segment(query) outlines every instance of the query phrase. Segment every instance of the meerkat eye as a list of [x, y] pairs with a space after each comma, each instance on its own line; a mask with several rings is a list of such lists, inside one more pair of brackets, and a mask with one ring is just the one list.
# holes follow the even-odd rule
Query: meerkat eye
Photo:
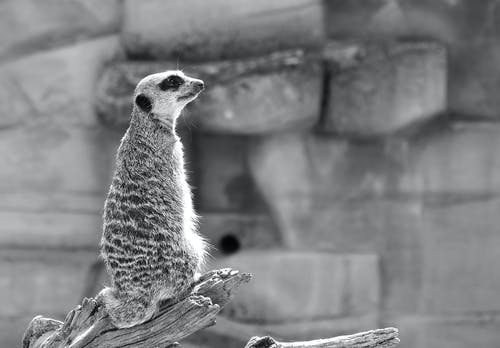
[[177, 90], [184, 82], [184, 81], [181, 77], [176, 75], [172, 75], [165, 79], [159, 84], [159, 88], [163, 91], [172, 90]]

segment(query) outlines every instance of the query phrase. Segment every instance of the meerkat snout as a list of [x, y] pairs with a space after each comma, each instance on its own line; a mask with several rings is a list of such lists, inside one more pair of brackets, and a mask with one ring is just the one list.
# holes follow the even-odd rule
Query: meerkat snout
[[177, 100], [180, 101], [187, 100], [191, 101], [195, 99], [200, 92], [204, 89], [204, 83], [203, 81], [198, 79], [190, 78], [190, 80], [186, 82], [187, 87], [188, 91], [183, 95], [178, 96]]

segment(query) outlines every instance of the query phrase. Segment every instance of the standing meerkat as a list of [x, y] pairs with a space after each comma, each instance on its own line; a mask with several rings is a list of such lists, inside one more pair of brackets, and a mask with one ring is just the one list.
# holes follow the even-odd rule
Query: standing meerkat
[[104, 305], [114, 325], [119, 328], [131, 327], [149, 320], [155, 313], [161, 300], [171, 299], [185, 291], [190, 287], [201, 268], [206, 251], [206, 244], [196, 230], [197, 218], [193, 208], [191, 193], [185, 174], [182, 144], [175, 131], [176, 120], [185, 106], [196, 98], [204, 87], [203, 81], [186, 76], [180, 71], [168, 71], [147, 76], [139, 82], [134, 93], [134, 105], [129, 126], [118, 149], [116, 168], [104, 209], [104, 223], [101, 244], [101, 251], [112, 285], [100, 291], [98, 298]]

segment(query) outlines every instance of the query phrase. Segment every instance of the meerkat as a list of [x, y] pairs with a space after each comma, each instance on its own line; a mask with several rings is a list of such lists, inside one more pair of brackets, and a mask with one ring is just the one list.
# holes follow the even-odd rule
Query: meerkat
[[204, 88], [204, 81], [186, 76], [180, 71], [168, 71], [147, 76], [137, 84], [134, 94], [134, 104], [129, 126], [122, 140], [117, 153], [115, 171], [104, 208], [101, 254], [111, 281], [111, 286], [103, 289], [97, 297], [104, 305], [114, 325], [119, 328], [131, 327], [151, 319], [157, 310], [160, 301], [174, 298], [190, 288], [201, 269], [207, 249], [205, 241], [197, 232], [197, 217], [193, 209], [191, 191], [186, 179], [182, 145], [175, 131], [176, 121], [184, 107], [196, 98]]

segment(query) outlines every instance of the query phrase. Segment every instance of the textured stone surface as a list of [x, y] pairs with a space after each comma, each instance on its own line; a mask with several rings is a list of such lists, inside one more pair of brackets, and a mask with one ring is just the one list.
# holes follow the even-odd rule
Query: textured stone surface
[[217, 133], [252, 134], [272, 133], [279, 131], [293, 131], [312, 128], [319, 119], [322, 82], [321, 69], [317, 66], [312, 66], [280, 72], [271, 72], [266, 75], [257, 75], [242, 77], [223, 85], [214, 86], [201, 95], [198, 102], [193, 105], [192, 113], [196, 123], [204, 130]]
[[401, 178], [399, 185], [402, 192], [426, 193], [428, 198], [438, 194], [448, 194], [450, 199], [462, 199], [477, 196], [490, 196], [500, 193], [500, 158], [497, 150], [500, 146], [500, 125], [496, 123], [480, 122], [454, 122], [454, 123], [431, 129], [425, 134], [414, 139], [410, 144], [409, 164], [410, 168]]
[[[34, 315], [27, 315], [23, 316], [0, 316], [0, 347], [20, 347], [22, 338], [24, 333], [30, 322], [33, 319]], [[58, 316], [60, 320], [63, 319], [62, 313]]]
[[193, 174], [196, 178], [196, 188], [195, 195], [199, 203], [200, 209], [204, 211], [248, 212], [263, 211], [262, 201], [248, 172], [246, 163], [247, 157], [247, 150], [249, 138], [237, 136], [223, 136], [203, 134], [197, 134], [195, 142], [195, 152], [197, 157], [194, 165]]
[[475, 118], [487, 117], [496, 119], [500, 116], [499, 85], [500, 68], [498, 62], [500, 54], [499, 35], [499, 17], [498, 2], [494, 0], [476, 1], [457, 0], [452, 1], [446, 0], [429, 1], [413, 0], [393, 1], [375, 0], [367, 2], [363, 0], [336, 0], [325, 2], [327, 32], [332, 38], [345, 37], [367, 39], [386, 39], [426, 37], [445, 43], [449, 52], [449, 79], [448, 83], [449, 107], [454, 111]]
[[[21, 248], [30, 248], [34, 247], [47, 248], [59, 247], [64, 248], [78, 248], [95, 249], [97, 255], [97, 246], [100, 240], [100, 236], [102, 232], [102, 220], [100, 211], [93, 214], [65, 213], [41, 212], [11, 211], [0, 211], [0, 245], [4, 248], [10, 248], [14, 247]], [[104, 205], [104, 197], [101, 197], [100, 205], [96, 206], [96, 210], [103, 210], [97, 208]]]
[[304, 71], [295, 71], [286, 73], [276, 73], [265, 76], [255, 76], [243, 78], [223, 86], [215, 86], [207, 93], [201, 96], [199, 102], [193, 106], [192, 113], [197, 123], [205, 130], [218, 133], [251, 134], [271, 133], [278, 131], [309, 129], [314, 125], [319, 118], [319, 112], [321, 89], [321, 78], [319, 73], [312, 73]]
[[[330, 232], [336, 226], [340, 229], [353, 224], [342, 218], [349, 209], [349, 204], [355, 207], [359, 200], [376, 199], [404, 199], [417, 198], [429, 202], [461, 201], [492, 196], [500, 193], [500, 164], [496, 149], [500, 140], [500, 126], [493, 124], [454, 123], [438, 126], [432, 131], [407, 139], [392, 139], [376, 141], [360, 142], [329, 137], [291, 134], [264, 138], [255, 141], [249, 153], [249, 167], [258, 189], [264, 197], [284, 235], [284, 241], [291, 246], [321, 240], [323, 248], [335, 247], [335, 237]], [[330, 236], [330, 243], [326, 243], [323, 236]]]
[[[465, 115], [473, 119], [483, 117], [498, 120], [500, 113], [500, 102], [498, 95], [500, 92], [500, 68], [498, 64], [500, 57], [500, 34], [488, 34], [486, 37], [480, 37], [470, 43], [450, 48], [449, 89], [449, 105], [450, 109], [459, 114]], [[497, 14], [493, 21], [499, 22], [500, 16]], [[500, 13], [497, 9], [492, 13]], [[500, 31], [496, 29], [497, 33]]]
[[64, 213], [100, 214], [104, 201], [104, 193], [92, 194], [76, 194], [69, 192], [60, 192], [56, 191], [46, 192], [32, 192], [17, 190], [13, 192], [2, 191], [2, 198], [0, 201], [0, 211], [24, 211], [33, 213], [59, 212]]
[[[496, 199], [500, 188], [498, 155], [496, 151], [500, 137], [500, 128], [494, 124], [454, 123], [434, 126], [420, 135], [400, 140], [395, 139], [361, 142], [325, 137], [298, 135], [287, 135], [263, 138], [255, 142], [250, 152], [250, 169], [257, 186], [264, 197], [286, 245], [292, 248], [307, 248], [348, 252], [378, 252], [381, 256], [385, 288], [382, 305], [385, 310], [400, 313], [420, 310], [444, 312], [486, 310], [494, 307], [494, 290], [500, 285], [496, 284], [497, 274], [487, 267], [497, 257], [495, 228], [498, 224]], [[474, 300], [462, 301], [471, 296]]]
[[31, 251], [11, 250], [1, 250], [0, 255], [0, 287], [2, 316], [19, 316], [43, 314], [47, 316], [60, 317], [61, 313], [65, 313], [81, 301], [81, 292], [84, 286], [88, 266], [98, 255], [94, 252]]
[[473, 347], [484, 348], [495, 347], [500, 339], [500, 334], [498, 330], [499, 320], [497, 313], [472, 313], [468, 315], [452, 316], [445, 318], [420, 315], [392, 318], [389, 324], [384, 324], [383, 326], [389, 325], [398, 327], [400, 331], [400, 336], [402, 340], [401, 347], [410, 348], [442, 347], [447, 348], [464, 348]]
[[66, 127], [38, 124], [1, 131], [0, 144], [0, 157], [2, 161], [0, 168], [0, 222], [0, 244], [5, 247], [51, 248], [58, 247], [95, 249], [99, 240], [102, 228], [102, 210], [111, 172], [114, 166], [114, 158], [120, 135], [108, 130], [93, 128]]
[[469, 313], [485, 311], [499, 311], [500, 303], [498, 299], [498, 290], [500, 286], [500, 270], [494, 266], [500, 257], [500, 251], [497, 247], [500, 243], [500, 236], [498, 232], [500, 204], [500, 200], [498, 199], [439, 206], [434, 206], [424, 211], [421, 231], [423, 235], [422, 246], [423, 263], [422, 276], [423, 285], [420, 307], [421, 311], [436, 313]]
[[409, 125], [414, 122], [431, 117], [445, 110], [446, 106], [446, 53], [443, 46], [432, 43], [393, 43], [384, 45], [368, 44], [358, 49], [358, 63], [345, 69], [336, 70], [331, 74], [328, 92], [328, 98], [323, 127], [326, 131], [357, 136], [367, 136], [390, 133]]
[[69, 192], [76, 194], [103, 194], [107, 189], [108, 177], [113, 166], [117, 143], [115, 139], [105, 130], [94, 128], [89, 129], [64, 127], [49, 125], [34, 125], [29, 127], [17, 128], [2, 132], [0, 139], [0, 155], [2, 162], [0, 169], [0, 192], [52, 192], [56, 191]]
[[[174, 1], [149, 0], [138, 2], [129, 0], [124, 3], [124, 15], [122, 33], [122, 40], [129, 54], [144, 57], [183, 59], [188, 60], [210, 60], [268, 53], [280, 49], [317, 46], [324, 38], [322, 2], [318, 0], [268, 1], [259, 0], [250, 2], [246, 1], [216, 0], [209, 3], [202, 0]], [[228, 14], [221, 17], [221, 13]]]
[[[253, 134], [312, 128], [319, 118], [322, 81], [322, 68], [316, 59], [299, 51], [295, 52], [280, 52], [265, 56], [241, 60], [229, 61], [183, 66], [183, 70], [186, 74], [203, 79], [207, 87], [197, 100], [187, 107], [187, 112], [190, 116], [188, 121], [203, 131], [218, 133]], [[127, 122], [131, 109], [131, 96], [138, 81], [149, 74], [168, 69], [175, 69], [176, 62], [125, 62], [116, 64], [106, 70], [99, 84], [97, 107], [105, 123], [117, 125]]]
[[217, 266], [226, 266], [252, 272], [254, 278], [245, 288], [240, 290], [237, 297], [224, 309], [226, 316], [236, 320], [266, 322], [306, 321], [314, 319], [328, 318], [351, 314], [374, 313], [379, 303], [379, 277], [378, 258], [371, 254], [337, 254], [285, 251], [274, 250], [265, 252], [239, 253], [234, 256], [217, 260]]
[[209, 240], [214, 249], [210, 253], [213, 257], [217, 257], [223, 254], [230, 254], [247, 250], [256, 249], [266, 249], [275, 248], [280, 245], [280, 236], [270, 217], [266, 215], [225, 213], [205, 213], [201, 212], [200, 229], [201, 234]]
[[19, 125], [25, 123], [43, 120], [74, 125], [90, 125], [98, 123], [94, 112], [95, 96], [95, 85], [97, 77], [106, 62], [115, 57], [119, 49], [117, 36], [105, 36], [105, 37], [31, 55], [0, 65], [0, 128]]
[[351, 209], [347, 205], [331, 215], [338, 203], [351, 201], [354, 206], [357, 200], [381, 197], [396, 190], [400, 172], [406, 168], [399, 157], [399, 147], [393, 154], [387, 145], [382, 143], [357, 143], [330, 137], [320, 137], [309, 135], [288, 134], [280, 136], [268, 137], [256, 140], [249, 153], [249, 167], [256, 184], [271, 210], [283, 236], [285, 244], [291, 247], [302, 247], [308, 243], [327, 249], [335, 248], [337, 244], [333, 232], [335, 228], [342, 228], [343, 221], [336, 215], [343, 216], [343, 211]]
[[118, 31], [119, 23], [119, 4], [117, 0], [103, 2], [96, 0], [81, 0], [60, 2], [56, 0], [49, 0], [42, 3], [35, 0], [7, 0], [0, 3], [0, 59], [7, 59], [39, 50], [61, 45], [95, 36]]

